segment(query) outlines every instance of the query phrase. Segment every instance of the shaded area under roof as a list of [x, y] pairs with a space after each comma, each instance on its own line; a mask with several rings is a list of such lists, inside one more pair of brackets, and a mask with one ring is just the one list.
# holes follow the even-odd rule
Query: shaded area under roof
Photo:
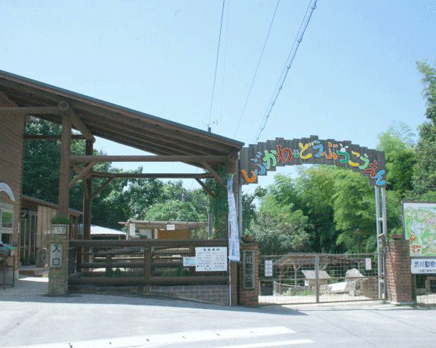
[[[21, 107], [57, 107], [61, 101], [66, 101], [93, 135], [157, 155], [173, 155], [236, 156], [244, 143], [190, 127], [154, 116], [86, 96], [6, 72], [0, 70], [0, 92], [6, 93], [7, 97]], [[38, 117], [57, 123], [61, 123], [62, 117], [58, 115], [43, 114]]]

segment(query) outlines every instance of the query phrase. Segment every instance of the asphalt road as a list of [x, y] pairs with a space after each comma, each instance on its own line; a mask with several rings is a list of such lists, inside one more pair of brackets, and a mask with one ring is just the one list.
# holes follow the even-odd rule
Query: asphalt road
[[280, 306], [254, 308], [216, 306], [184, 301], [130, 296], [101, 295], [78, 293], [62, 297], [46, 297], [47, 283], [41, 278], [28, 278], [19, 280], [15, 288], [0, 289], [0, 347], [57, 347], [64, 348], [136, 347], [205, 348], [308, 347], [351, 347], [355, 348], [374, 347], [436, 347], [436, 309], [401, 307], [375, 302], [363, 302], [359, 303]]

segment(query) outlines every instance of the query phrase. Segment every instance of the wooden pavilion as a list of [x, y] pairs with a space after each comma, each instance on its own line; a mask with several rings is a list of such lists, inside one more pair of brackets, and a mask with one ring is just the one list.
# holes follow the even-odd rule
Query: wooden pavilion
[[[0, 162], [0, 185], [4, 184], [5, 190], [0, 191], [0, 201], [14, 208], [14, 242], [19, 243], [18, 229], [20, 212], [23, 150], [25, 140], [39, 141], [61, 139], [61, 158], [59, 186], [59, 214], [68, 215], [69, 191], [76, 182], [83, 179], [84, 191], [84, 238], [89, 240], [91, 221], [91, 201], [108, 183], [117, 178], [167, 178], [194, 179], [206, 190], [208, 190], [202, 180], [208, 178], [215, 178], [222, 186], [226, 185], [217, 170], [224, 168], [227, 173], [236, 173], [239, 152], [244, 143], [120, 106], [6, 72], [0, 71]], [[203, 169], [202, 173], [148, 173], [136, 174], [124, 173], [114, 174], [94, 171], [94, 165], [99, 162], [179, 162]], [[93, 146], [96, 136], [144, 151], [149, 154], [142, 156], [93, 156]], [[62, 133], [60, 137], [27, 135], [24, 133], [26, 119], [30, 116], [34, 116], [62, 125]], [[72, 138], [83, 139], [86, 143], [86, 153], [81, 156], [72, 156], [70, 151]], [[105, 184], [97, 191], [91, 192], [93, 178], [106, 178]], [[234, 193], [239, 194], [239, 184], [235, 175]], [[81, 134], [72, 133], [73, 129]]]

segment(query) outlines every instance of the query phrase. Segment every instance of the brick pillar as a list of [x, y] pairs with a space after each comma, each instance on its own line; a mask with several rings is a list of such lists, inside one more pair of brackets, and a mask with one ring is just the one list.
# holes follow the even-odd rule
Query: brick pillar
[[243, 243], [240, 250], [242, 262], [238, 264], [238, 303], [242, 305], [251, 306], [259, 306], [259, 251], [257, 243]]
[[395, 304], [409, 304], [413, 302], [412, 295], [412, 286], [411, 263], [409, 252], [409, 241], [405, 240], [391, 240], [387, 243], [386, 266], [386, 281], [388, 293], [388, 301]]

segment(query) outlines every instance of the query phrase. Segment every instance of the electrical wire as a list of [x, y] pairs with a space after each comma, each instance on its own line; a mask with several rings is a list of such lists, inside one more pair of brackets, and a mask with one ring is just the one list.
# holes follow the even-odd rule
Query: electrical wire
[[307, 8], [296, 37], [293, 44], [291, 49], [285, 66], [282, 71], [281, 75], [277, 84], [269, 105], [266, 110], [265, 115], [263, 119], [263, 126], [261, 121], [255, 143], [257, 143], [261, 134], [265, 128], [268, 120], [271, 114], [271, 112], [278, 98], [290, 69], [294, 60], [300, 44], [307, 28], [313, 13], [316, 8], [317, 2], [319, 0], [314, 0], [312, 6], [312, 0], [309, 0], [309, 4]]
[[221, 37], [223, 21], [225, 4], [225, 0], [223, 0], [222, 10], [221, 13], [221, 17], [219, 35], [218, 43], [217, 48], [217, 53], [215, 65], [215, 70], [213, 83], [211, 99], [208, 124], [209, 122], [210, 124], [211, 118], [212, 110], [214, 98], [216, 81], [218, 66], [220, 49], [221, 41]]
[[263, 46], [257, 65], [255, 70], [249, 90], [238, 122], [234, 135], [235, 138], [239, 129], [245, 110], [254, 84], [261, 61], [262, 60], [265, 49], [271, 30], [277, 11], [280, 1], [281, 0], [277, 0], [276, 6], [272, 17], [266, 37]]

